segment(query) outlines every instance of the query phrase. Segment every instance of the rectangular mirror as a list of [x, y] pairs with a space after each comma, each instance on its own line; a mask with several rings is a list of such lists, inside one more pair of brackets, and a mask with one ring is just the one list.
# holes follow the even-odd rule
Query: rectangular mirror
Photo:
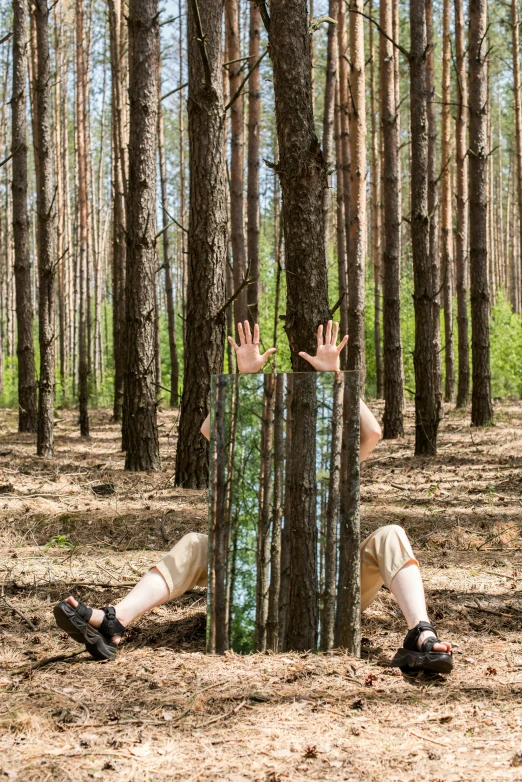
[[357, 372], [310, 372], [245, 375], [221, 375], [212, 377], [209, 509], [209, 557], [207, 647], [209, 653], [297, 650], [327, 650], [340, 645], [357, 654], [360, 642], [359, 513], [359, 377]]

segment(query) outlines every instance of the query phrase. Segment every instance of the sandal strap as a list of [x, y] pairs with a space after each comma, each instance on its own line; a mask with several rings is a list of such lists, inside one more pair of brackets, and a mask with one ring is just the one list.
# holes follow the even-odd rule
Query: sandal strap
[[[439, 641], [435, 627], [428, 622], [424, 621], [420, 621], [415, 627], [408, 631], [403, 643], [403, 648], [412, 651], [419, 651], [417, 644], [420, 634], [425, 631], [430, 631], [434, 633], [435, 638], [429, 638], [424, 641], [421, 648], [421, 651], [430, 651], [434, 643], [438, 643]], [[425, 648], [426, 644], [429, 644], [429, 648]]]
[[88, 607], [85, 603], [79, 601], [75, 609], [77, 613], [85, 622], [89, 622], [93, 612], [92, 608]]
[[109, 606], [102, 609], [105, 615], [105, 617], [99, 629], [100, 632], [109, 639], [116, 635], [122, 637], [126, 634], [127, 628], [121, 624], [121, 622], [117, 619], [115, 609], [113, 606]]

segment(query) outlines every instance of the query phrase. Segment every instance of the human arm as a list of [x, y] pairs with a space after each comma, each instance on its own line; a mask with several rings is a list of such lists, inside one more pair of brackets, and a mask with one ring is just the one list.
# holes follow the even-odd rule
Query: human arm
[[[236, 352], [238, 369], [239, 373], [246, 374], [257, 374], [263, 367], [270, 355], [276, 352], [276, 348], [271, 348], [261, 354], [259, 350], [260, 337], [258, 324], [254, 324], [254, 333], [252, 334], [249, 322], [245, 320], [244, 324], [237, 323], [240, 344], [238, 346], [233, 338], [229, 336], [228, 340]], [[210, 441], [210, 413], [203, 423], [200, 430], [204, 437]]]

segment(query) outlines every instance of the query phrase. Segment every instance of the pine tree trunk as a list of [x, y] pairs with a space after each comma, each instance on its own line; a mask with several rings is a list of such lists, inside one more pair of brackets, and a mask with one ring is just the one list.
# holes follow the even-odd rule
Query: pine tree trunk
[[364, 5], [363, 0], [350, 0], [350, 94], [352, 105], [350, 116], [350, 155], [351, 159], [350, 174], [351, 189], [350, 200], [351, 205], [348, 262], [348, 331], [349, 335], [347, 369], [360, 372], [361, 387], [364, 395], [366, 376], [365, 339], [365, 269], [367, 226], [366, 185], [366, 92], [363, 18], [361, 14]]
[[[230, 202], [231, 236], [235, 290], [239, 288], [246, 272], [246, 254], [244, 229], [244, 106], [242, 92], [234, 102], [230, 110], [231, 146], [230, 171]], [[230, 90], [230, 98], [236, 95], [241, 83], [241, 51], [239, 31], [239, 0], [225, 0], [225, 27], [227, 47], [227, 57], [230, 62], [228, 66]], [[248, 319], [247, 300], [247, 290], [245, 286], [234, 302], [234, 312], [235, 322], [243, 322]]]
[[35, 21], [37, 44], [36, 106], [37, 110], [37, 153], [39, 177], [37, 200], [38, 224], [39, 327], [40, 365], [37, 444], [37, 455], [49, 458], [54, 457], [54, 437], [53, 428], [54, 406], [55, 364], [55, 273], [56, 267], [55, 246], [55, 216], [53, 200], [54, 192], [52, 172], [51, 104], [50, 87], [51, 78], [48, 23], [49, 13], [46, 0], [35, 0]]
[[[385, 440], [404, 436], [403, 410], [404, 387], [403, 382], [401, 325], [400, 318], [400, 234], [401, 228], [399, 166], [399, 132], [394, 79], [395, 59], [397, 55], [391, 42], [381, 35], [380, 40], [380, 93], [381, 105], [380, 112], [383, 143], [383, 220], [384, 224], [383, 275], [384, 368], [384, 389], [385, 407], [383, 421], [383, 433]], [[392, 0], [380, 0], [380, 26], [391, 38], [393, 31], [393, 13]]]
[[344, 387], [345, 378], [343, 373], [336, 373], [333, 386], [333, 398], [332, 427], [330, 449], [328, 496], [326, 515], [325, 556], [325, 573], [323, 599], [323, 608], [321, 622], [321, 651], [327, 651], [333, 648], [334, 642], [337, 559], [337, 532], [339, 516], [341, 455], [343, 428], [343, 409]]
[[226, 559], [227, 561], [225, 512], [226, 500], [226, 470], [227, 452], [226, 401], [229, 388], [226, 377], [220, 376], [216, 381], [214, 393], [212, 473], [212, 492], [211, 496], [212, 510], [210, 537], [210, 613], [209, 653], [223, 654], [227, 647], [228, 636], [226, 632], [227, 625], [226, 608]]
[[457, 188], [456, 272], [457, 313], [458, 331], [458, 376], [457, 407], [462, 408], [468, 404], [470, 376], [469, 361], [468, 314], [468, 288], [469, 284], [468, 261], [468, 166], [467, 143], [467, 114], [468, 110], [466, 60], [465, 31], [463, 0], [455, 0], [455, 37], [457, 85], [456, 152]]
[[178, 403], [179, 375], [179, 365], [176, 338], [176, 329], [173, 284], [171, 266], [169, 228], [170, 220], [168, 214], [167, 181], [167, 174], [165, 150], [164, 127], [161, 98], [161, 79], [158, 79], [158, 144], [162, 210], [162, 230], [163, 264], [165, 276], [165, 291], [167, 306], [169, 349], [171, 369], [170, 388], [170, 407], [177, 407]]
[[[315, 352], [317, 327], [329, 319], [329, 311], [324, 236], [323, 207], [324, 191], [328, 184], [326, 166], [314, 128], [311, 74], [311, 53], [308, 26], [307, 4], [302, 0], [272, 0], [269, 38], [274, 76], [275, 109], [279, 150], [278, 172], [282, 189], [283, 223], [285, 242], [285, 267], [287, 271], [287, 307], [285, 327], [289, 340], [294, 371], [308, 373], [312, 367], [299, 356], [299, 351]], [[315, 506], [316, 495], [315, 450], [316, 392], [314, 375], [304, 376], [296, 375], [292, 407], [293, 421], [297, 423], [292, 432], [293, 445], [301, 459], [293, 461], [290, 487], [292, 512], [290, 523], [290, 569], [289, 610], [286, 643], [292, 649], [316, 649], [318, 612]]]
[[[340, 319], [340, 330], [342, 335], [348, 334], [348, 308], [347, 285], [347, 270], [346, 253], [347, 249], [345, 227], [345, 209], [343, 175], [343, 156], [341, 122], [341, 108], [339, 104], [339, 84], [337, 80], [336, 91], [335, 122], [336, 177], [337, 181], [337, 190], [336, 197], [337, 205], [336, 216], [337, 238], [338, 288]], [[347, 348], [342, 351], [340, 358], [341, 369], [346, 369]]]
[[[260, 231], [259, 196], [260, 138], [261, 101], [259, 68], [256, 68], [250, 76], [248, 84], [248, 148], [247, 152], [248, 162], [247, 189], [247, 255], [252, 281], [247, 287], [247, 296], [248, 316], [251, 324], [258, 322], [259, 295], [260, 285], [259, 281], [260, 271], [259, 243]], [[250, 8], [249, 43], [249, 62], [252, 67], [260, 57], [260, 16], [258, 5], [252, 0], [249, 4]]]
[[442, 279], [444, 307], [445, 359], [445, 401], [454, 402], [455, 380], [454, 357], [453, 317], [453, 212], [451, 178], [451, 116], [450, 112], [451, 90], [451, 59], [450, 0], [444, 0], [443, 9], [443, 63], [442, 86], [442, 139], [441, 172], [441, 254]]
[[[339, 60], [337, 34], [337, 25], [330, 23], [327, 29], [326, 80], [324, 94], [323, 133], [322, 145], [324, 158], [328, 174], [329, 183], [333, 167], [335, 151], [334, 145], [335, 95]], [[325, 227], [325, 248], [326, 258], [328, 263], [329, 225], [329, 213], [331, 197], [331, 191], [329, 186], [324, 192], [323, 211], [323, 219]], [[328, 17], [337, 21], [339, 9], [339, 0], [329, 0]]]
[[491, 394], [489, 319], [489, 304], [487, 228], [488, 191], [487, 187], [488, 139], [486, 38], [487, 30], [487, 0], [469, 0], [469, 41], [468, 45], [469, 59], [469, 217], [470, 251], [470, 287], [472, 334], [472, 405], [471, 420], [473, 427], [490, 423], [493, 416]]
[[206, 0], [198, 5], [205, 42], [205, 56], [197, 40], [198, 36], [195, 19], [196, 3], [191, 0], [188, 7], [189, 33], [189, 92], [190, 200], [190, 210], [188, 244], [189, 258], [186, 335], [184, 358], [184, 381], [176, 461], [176, 483], [186, 488], [205, 488], [208, 483], [208, 446], [199, 429], [208, 412], [211, 375], [222, 372], [225, 316], [222, 312], [225, 301], [227, 237], [227, 210], [223, 139], [222, 62], [222, 4], [217, 0]]
[[[340, 178], [342, 194], [344, 221], [344, 230], [346, 245], [346, 280], [345, 284], [346, 296], [346, 333], [348, 333], [348, 285], [347, 270], [349, 247], [351, 206], [350, 197], [350, 122], [351, 104], [349, 92], [349, 55], [347, 30], [346, 9], [344, 2], [340, 2], [338, 20], [338, 42], [339, 64], [338, 78], [340, 115], [340, 137], [341, 163]], [[347, 361], [347, 350], [341, 360], [341, 366], [345, 370]]]
[[[518, 0], [512, 0], [511, 5], [512, 41], [513, 75], [514, 105], [515, 121], [516, 143], [516, 160], [517, 186], [516, 190], [518, 199], [519, 219], [519, 230], [522, 231], [522, 111], [520, 89], [520, 44], [519, 25]], [[515, 307], [516, 311], [519, 311], [519, 307]]]
[[273, 490], [272, 519], [272, 534], [270, 554], [270, 582], [268, 598], [267, 633], [266, 647], [275, 652], [279, 651], [279, 606], [281, 579], [281, 526], [283, 507], [284, 449], [284, 404], [285, 374], [278, 373], [275, 380], [274, 435], [274, 467]]
[[26, 86], [27, 76], [28, 18], [27, 0], [13, 0], [13, 59], [12, 110], [12, 200], [13, 230], [15, 261], [14, 265], [16, 292], [18, 379], [18, 402], [19, 406], [18, 427], [19, 432], [37, 432], [37, 411], [35, 365], [33, 335], [33, 309], [32, 302], [28, 212], [27, 197], [27, 134], [26, 119], [27, 97]]
[[265, 652], [267, 647], [267, 630], [271, 542], [270, 533], [273, 490], [272, 465], [274, 429], [275, 379], [274, 374], [264, 374], [263, 379], [263, 403], [261, 441], [261, 474], [259, 498], [259, 515], [257, 529], [256, 575], [256, 609], [255, 632], [255, 651]]
[[[384, 374], [381, 335], [381, 304], [382, 292], [381, 288], [382, 262], [381, 252], [382, 246], [381, 240], [382, 226], [382, 207], [380, 198], [381, 186], [381, 166], [379, 136], [376, 118], [376, 80], [375, 75], [376, 67], [374, 37], [374, 26], [370, 23], [369, 28], [370, 52], [370, 99], [371, 133], [371, 239], [374, 276], [374, 345], [376, 368], [376, 392], [377, 398], [383, 398], [384, 388]], [[373, 16], [373, 5], [370, 1], [370, 16]]]
[[85, 10], [83, 0], [77, 0], [75, 5], [76, 23], [76, 112], [78, 192], [77, 190], [79, 257], [79, 368], [78, 381], [80, 432], [83, 437], [89, 437], [88, 392], [88, 384], [89, 366], [87, 336], [87, 325], [89, 297], [87, 289], [88, 284], [89, 224], [87, 138], [87, 109], [85, 101], [86, 93], [87, 68], [85, 60], [87, 46], [85, 32]]
[[440, 416], [439, 398], [436, 383], [436, 350], [438, 326], [433, 303], [435, 294], [433, 270], [430, 261], [430, 222], [428, 208], [428, 133], [426, 71], [427, 45], [426, 26], [426, 14], [424, 0], [410, 0], [410, 100], [411, 122], [411, 224], [414, 283], [415, 333], [414, 363], [416, 388], [415, 402], [416, 420], [415, 455], [435, 455], [437, 447], [437, 433]]
[[433, 293], [434, 343], [433, 347], [434, 355], [433, 369], [435, 374], [434, 385], [438, 406], [442, 412], [442, 364], [440, 322], [440, 292], [441, 282], [439, 248], [439, 211], [440, 207], [438, 194], [439, 174], [437, 167], [437, 121], [435, 83], [435, 54], [433, 24], [433, 0], [425, 0], [427, 45], [426, 60], [426, 80], [428, 135], [428, 206], [429, 228], [429, 251], [433, 282]]
[[125, 284], [126, 262], [126, 219], [125, 204], [126, 182], [125, 160], [123, 151], [125, 119], [124, 115], [125, 105], [123, 96], [124, 84], [122, 69], [123, 47], [121, 23], [122, 12], [121, 0], [108, 0], [111, 68], [112, 174], [113, 199], [112, 210], [112, 260], [113, 332], [114, 384], [113, 419], [118, 422], [122, 420], [124, 374], [125, 337]]
[[124, 395], [127, 419], [127, 450], [124, 468], [131, 471], [147, 471], [160, 469], [160, 462], [156, 410], [155, 332], [156, 244], [156, 173], [159, 45], [158, 0], [132, 0], [129, 4], [129, 58], [130, 68], [129, 93], [130, 115], [129, 138], [129, 176], [127, 212], [126, 338], [127, 342]]

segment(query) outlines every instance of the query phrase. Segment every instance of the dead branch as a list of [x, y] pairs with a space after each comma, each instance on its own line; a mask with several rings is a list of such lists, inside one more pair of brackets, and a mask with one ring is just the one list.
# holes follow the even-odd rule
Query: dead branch
[[19, 674], [24, 673], [30, 670], [34, 670], [41, 668], [50, 664], [71, 658], [87, 652], [86, 647], [82, 647], [75, 650], [57, 655], [43, 658], [35, 662], [31, 662], [17, 669], [8, 671], [13, 674]]
[[2, 593], [1, 597], [9, 608], [19, 616], [29, 627], [32, 631], [36, 631], [37, 629], [36, 627], [23, 612], [16, 607], [8, 600], [6, 596]]

